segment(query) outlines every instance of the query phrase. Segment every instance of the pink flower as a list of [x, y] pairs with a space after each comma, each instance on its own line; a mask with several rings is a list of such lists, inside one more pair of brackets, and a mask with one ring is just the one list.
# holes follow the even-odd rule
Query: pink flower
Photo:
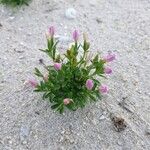
[[104, 93], [108, 93], [109, 90], [107, 85], [101, 85], [99, 88], [99, 92]]
[[53, 37], [55, 33], [55, 29], [52, 25], [50, 28], [49, 26], [49, 34], [52, 38]]
[[107, 62], [110, 62], [116, 59], [116, 55], [114, 54], [109, 53], [105, 58], [104, 56], [104, 60]]
[[76, 43], [79, 38], [79, 34], [77, 30], [76, 29], [73, 33], [73, 38]]
[[37, 81], [35, 79], [32, 79], [28, 80], [28, 82], [32, 87], [36, 88], [38, 85]]
[[62, 64], [60, 63], [56, 63], [55, 62], [54, 67], [56, 70], [61, 70]]
[[94, 85], [93, 80], [89, 79], [86, 81], [86, 87], [88, 90], [92, 90], [92, 89]]
[[110, 67], [106, 67], [104, 70], [104, 73], [107, 74], [111, 74], [112, 73], [112, 69]]
[[69, 98], [65, 98], [63, 101], [64, 105], [68, 105], [71, 101]]

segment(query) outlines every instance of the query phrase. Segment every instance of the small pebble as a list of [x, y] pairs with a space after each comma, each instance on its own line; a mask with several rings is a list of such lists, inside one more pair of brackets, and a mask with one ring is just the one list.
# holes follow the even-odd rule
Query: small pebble
[[150, 135], [150, 127], [147, 127], [146, 130], [146, 134], [149, 135]]
[[37, 111], [35, 111], [35, 114], [39, 115], [41, 114]]
[[66, 18], [69, 19], [75, 19], [76, 17], [77, 12], [76, 11], [74, 8], [68, 8], [65, 13]]
[[10, 40], [10, 37], [5, 38], [8, 40]]
[[21, 47], [22, 46], [24, 46], [26, 45], [22, 42], [20, 42]]
[[96, 19], [96, 20], [98, 24], [102, 23], [102, 20], [99, 18]]
[[22, 141], [22, 144], [25, 145], [27, 144], [27, 141]]
[[61, 131], [61, 132], [62, 136], [65, 132], [65, 130]]
[[11, 20], [14, 20], [15, 18], [16, 17], [12, 16], [8, 18]]
[[22, 127], [21, 125], [20, 132], [20, 138], [22, 142], [25, 138], [27, 138], [29, 134], [29, 128], [28, 127], [23, 125]]
[[83, 125], [86, 125], [86, 122], [83, 122]]
[[107, 118], [103, 115], [101, 115], [99, 119], [99, 120], [103, 120]]
[[23, 59], [25, 57], [23, 56], [19, 56], [19, 59]]

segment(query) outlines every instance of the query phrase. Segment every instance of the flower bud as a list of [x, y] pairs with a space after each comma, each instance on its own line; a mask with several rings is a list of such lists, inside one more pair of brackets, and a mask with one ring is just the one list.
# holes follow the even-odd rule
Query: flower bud
[[104, 70], [104, 73], [107, 74], [111, 74], [112, 73], [112, 69], [110, 67], [106, 67]]
[[88, 90], [92, 90], [92, 89], [94, 85], [93, 80], [89, 79], [86, 81], [86, 87]]
[[104, 59], [104, 61], [109, 62], [110, 62], [116, 59], [116, 55], [115, 54], [111, 54], [111, 53], [107, 55]]
[[107, 85], [101, 85], [99, 88], [99, 92], [104, 93], [108, 93], [109, 90]]
[[76, 29], [73, 33], [73, 38], [76, 43], [79, 38], [79, 34], [77, 30]]
[[55, 63], [54, 66], [55, 70], [61, 70], [62, 64], [60, 63]]
[[36, 88], [38, 85], [37, 81], [35, 79], [32, 79], [28, 80], [28, 82], [32, 87]]
[[54, 36], [55, 32], [55, 30], [53, 26], [49, 27], [49, 34], [52, 38]]
[[71, 99], [67, 98], [66, 97], [63, 101], [64, 105], [68, 105], [71, 101]]

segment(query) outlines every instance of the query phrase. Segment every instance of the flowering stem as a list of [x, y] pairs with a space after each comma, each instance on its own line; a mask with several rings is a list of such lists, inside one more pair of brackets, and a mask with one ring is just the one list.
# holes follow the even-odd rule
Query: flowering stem
[[82, 64], [83, 59], [84, 60], [86, 54], [85, 50], [82, 58], [79, 62], [78, 64], [80, 64], [79, 67], [80, 68]]

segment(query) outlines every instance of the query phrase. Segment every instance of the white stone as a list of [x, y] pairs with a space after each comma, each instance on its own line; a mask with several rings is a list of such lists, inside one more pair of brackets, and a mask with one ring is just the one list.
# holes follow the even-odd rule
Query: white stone
[[101, 115], [99, 119], [102, 120], [106, 119], [107, 118], [103, 115]]
[[68, 8], [65, 13], [66, 18], [69, 19], [75, 19], [76, 17], [77, 12], [76, 11], [74, 8]]
[[23, 59], [25, 57], [23, 56], [19, 56], [19, 59]]
[[12, 16], [8, 18], [11, 20], [15, 20], [13, 19], [16, 17]]

